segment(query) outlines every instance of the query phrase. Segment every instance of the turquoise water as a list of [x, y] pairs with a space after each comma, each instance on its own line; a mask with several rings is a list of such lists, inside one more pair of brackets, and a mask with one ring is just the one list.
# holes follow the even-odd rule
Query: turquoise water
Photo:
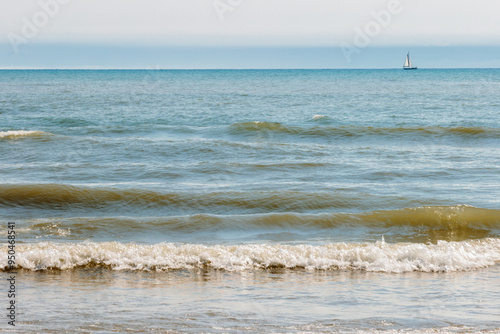
[[[121, 71], [47, 70], [0, 71], [0, 220], [16, 222], [18, 275], [20, 282], [18, 327], [21, 331], [60, 332], [74, 329], [95, 332], [137, 332], [163, 329], [178, 332], [375, 332], [452, 332], [499, 331], [500, 193], [500, 69], [466, 69], [462, 70], [238, 70]], [[1, 279], [8, 276], [6, 257], [0, 259]], [[7, 252], [7, 229], [2, 229], [2, 249]]]

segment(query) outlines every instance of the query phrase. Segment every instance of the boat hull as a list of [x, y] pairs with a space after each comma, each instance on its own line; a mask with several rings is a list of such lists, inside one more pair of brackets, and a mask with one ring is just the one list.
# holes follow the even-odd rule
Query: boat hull
[[415, 70], [419, 67], [403, 67], [404, 70]]

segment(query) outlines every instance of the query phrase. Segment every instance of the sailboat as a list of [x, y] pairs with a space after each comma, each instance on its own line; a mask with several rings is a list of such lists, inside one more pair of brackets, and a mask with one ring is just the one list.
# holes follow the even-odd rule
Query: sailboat
[[416, 70], [417, 68], [416, 66], [412, 66], [412, 64], [410, 58], [409, 52], [408, 52], [405, 63], [403, 67], [404, 70]]

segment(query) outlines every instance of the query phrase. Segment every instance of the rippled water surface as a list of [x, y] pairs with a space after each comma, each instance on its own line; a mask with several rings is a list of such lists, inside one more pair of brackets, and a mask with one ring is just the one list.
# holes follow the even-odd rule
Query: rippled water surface
[[[491, 332], [500, 331], [500, 70], [269, 70], [143, 71], [0, 71], [0, 218], [2, 222], [0, 251], [7, 253], [7, 221], [16, 221], [19, 298], [18, 327], [21, 332], [113, 332], [161, 331], [205, 333], [246, 332]], [[6, 256], [0, 259], [0, 279], [9, 277]]]

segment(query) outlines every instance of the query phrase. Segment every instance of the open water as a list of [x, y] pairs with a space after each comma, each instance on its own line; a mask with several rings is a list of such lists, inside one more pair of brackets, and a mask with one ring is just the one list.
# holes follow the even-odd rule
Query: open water
[[16, 222], [16, 327], [9, 326], [2, 311], [1, 331], [63, 333], [67, 332], [272, 333], [348, 332], [353, 333], [491, 333], [500, 331], [500, 69], [472, 69], [403, 71], [399, 70], [125, 70], [24, 70], [0, 71], [0, 246], [0, 295], [8, 294], [7, 222]]

